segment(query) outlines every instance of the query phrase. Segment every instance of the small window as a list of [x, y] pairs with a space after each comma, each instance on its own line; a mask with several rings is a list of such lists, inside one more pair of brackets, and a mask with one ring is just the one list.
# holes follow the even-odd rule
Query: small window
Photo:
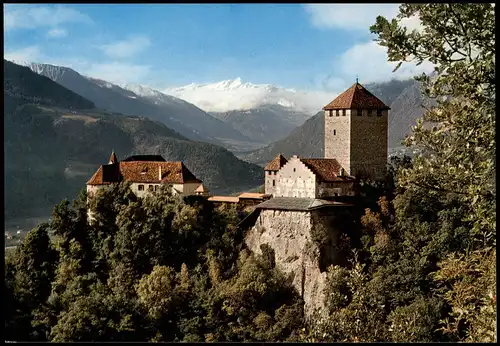
[[156, 185], [155, 184], [154, 191], [157, 191], [159, 187], [160, 186]]
[[149, 191], [153, 191], [154, 190], [154, 186], [153, 185], [149, 185], [148, 189]]
[[377, 116], [382, 116], [382, 110], [378, 109], [380, 110], [377, 110]]
[[334, 111], [330, 110], [328, 111], [329, 113], [330, 118], [332, 116], [332, 112]]
[[339, 116], [340, 114], [340, 110], [336, 110], [335, 113], [336, 111], [336, 116]]
[[138, 191], [144, 191], [144, 185], [138, 185]]
[[346, 110], [344, 109], [342, 109], [342, 116], [345, 116], [346, 114]]
[[275, 187], [275, 180], [273, 178], [273, 187]]
[[360, 116], [362, 116], [362, 110], [360, 109], [357, 110], [357, 115]]
[[293, 172], [296, 172], [296, 168], [293, 168]]
[[336, 135], [336, 130], [334, 129], [333, 133], [334, 131], [334, 135]]

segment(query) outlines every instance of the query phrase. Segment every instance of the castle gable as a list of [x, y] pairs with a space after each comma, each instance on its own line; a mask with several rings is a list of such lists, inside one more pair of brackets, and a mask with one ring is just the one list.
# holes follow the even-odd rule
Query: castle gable
[[306, 166], [297, 156], [293, 156], [277, 173], [277, 180], [276, 197], [299, 197], [316, 198], [316, 176], [313, 171]]
[[277, 171], [281, 169], [288, 161], [287, 160], [283, 155], [279, 154], [279, 155], [267, 164], [264, 169], [266, 171]]

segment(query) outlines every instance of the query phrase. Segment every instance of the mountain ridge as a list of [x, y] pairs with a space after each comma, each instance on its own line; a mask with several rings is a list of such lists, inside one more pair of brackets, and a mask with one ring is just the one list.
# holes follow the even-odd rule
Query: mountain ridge
[[70, 68], [47, 64], [33, 63], [27, 64], [35, 72], [48, 77], [70, 90], [91, 100], [98, 107], [109, 111], [126, 115], [134, 115], [139, 114], [161, 122], [192, 140], [204, 141], [219, 145], [225, 144], [217, 138], [228, 138], [235, 141], [248, 141], [250, 140], [230, 126], [211, 116], [199, 108], [187, 102], [162, 102], [157, 104], [149, 98], [141, 96], [110, 82], [95, 78], [85, 76]]

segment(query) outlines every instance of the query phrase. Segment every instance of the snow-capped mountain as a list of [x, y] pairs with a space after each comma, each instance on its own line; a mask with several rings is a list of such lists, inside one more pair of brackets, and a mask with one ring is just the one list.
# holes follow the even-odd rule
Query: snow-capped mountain
[[322, 91], [308, 91], [282, 88], [274, 85], [266, 84], [254, 84], [247, 82], [243, 82], [240, 77], [233, 80], [227, 80], [211, 84], [190, 84], [185, 86], [174, 88], [169, 88], [162, 91], [165, 93], [180, 98], [196, 105], [205, 111], [210, 112], [225, 112], [237, 110], [245, 110], [257, 108], [263, 105], [277, 105], [306, 113], [310, 116], [314, 114], [326, 104], [338, 95]]
[[154, 89], [150, 87], [137, 84], [122, 84], [121, 87], [132, 92], [137, 95], [148, 99], [152, 101], [156, 104], [168, 104], [185, 105], [190, 104], [183, 100], [161, 92], [161, 91]]
[[84, 76], [71, 68], [47, 64], [31, 63], [24, 62], [23, 65], [29, 67], [32, 71], [49, 78], [70, 90], [92, 101], [97, 107], [111, 112], [134, 116], [144, 116], [161, 122], [189, 139], [224, 145], [226, 141], [240, 142], [252, 141], [229, 125], [213, 117], [194, 105], [171, 96], [162, 94], [158, 91], [155, 98], [141, 96], [142, 94], [155, 92], [144, 88], [135, 88], [139, 95], [130, 90], [104, 80]]

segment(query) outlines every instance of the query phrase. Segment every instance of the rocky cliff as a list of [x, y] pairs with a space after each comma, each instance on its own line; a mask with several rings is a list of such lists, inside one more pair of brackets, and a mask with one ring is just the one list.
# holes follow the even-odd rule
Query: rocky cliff
[[255, 253], [261, 254], [266, 251], [273, 253], [275, 265], [286, 274], [290, 275], [294, 286], [304, 300], [304, 313], [307, 319], [312, 317], [315, 312], [322, 312], [324, 307], [324, 292], [327, 265], [342, 263], [342, 255], [338, 247], [342, 224], [339, 220], [341, 208], [331, 208], [338, 210], [332, 211], [313, 210], [307, 211], [273, 210], [255, 210], [258, 215], [246, 233], [245, 242], [248, 248]]

